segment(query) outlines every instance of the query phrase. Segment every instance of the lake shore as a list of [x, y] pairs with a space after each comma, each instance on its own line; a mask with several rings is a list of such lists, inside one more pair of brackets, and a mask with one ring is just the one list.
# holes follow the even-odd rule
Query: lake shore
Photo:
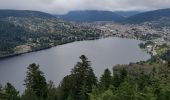
[[[79, 41], [53, 47], [51, 49], [43, 50], [38, 52], [34, 52], [20, 55], [21, 56], [16, 56], [1, 60], [0, 61], [0, 82], [1, 84], [5, 84], [6, 82], [10, 82], [16, 86], [18, 90], [22, 91], [23, 87], [23, 81], [25, 77], [25, 73], [29, 64], [35, 63], [40, 65], [42, 70], [42, 71], [46, 73], [47, 80], [53, 80], [55, 84], [59, 84], [64, 76], [66, 76], [74, 66], [79, 59], [80, 54], [81, 55], [86, 55], [92, 63], [91, 67], [92, 66], [97, 76], [100, 76], [103, 72], [104, 69], [108, 68], [112, 69], [113, 65], [122, 64], [126, 64], [138, 62], [143, 61], [150, 59], [150, 55], [140, 49], [138, 45], [141, 41], [139, 40], [130, 39], [113, 37], [109, 37], [107, 38], [103, 38], [96, 40], [83, 41]], [[18, 80], [16, 84], [16, 79]]]
[[[37, 52], [43, 50], [50, 49], [50, 48], [58, 46], [63, 45], [70, 43], [76, 42], [79, 41], [83, 41], [96, 40], [104, 38], [114, 37], [121, 38], [131, 39], [138, 40], [138, 39], [126, 37], [110, 36], [103, 36], [101, 37], [100, 37], [92, 39], [91, 39], [77, 40], [73, 41], [60, 44], [52, 46], [47, 47], [45, 48], [41, 48], [33, 50], [27, 52], [21, 53], [16, 53], [2, 56], [0, 56], [0, 60], [3, 59], [4, 59], [17, 56], [22, 55], [28, 53]], [[142, 39], [141, 41], [143, 41]]]

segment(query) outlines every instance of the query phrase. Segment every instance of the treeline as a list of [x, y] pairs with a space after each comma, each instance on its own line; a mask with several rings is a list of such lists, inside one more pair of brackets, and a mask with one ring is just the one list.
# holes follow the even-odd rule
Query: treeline
[[45, 78], [44, 73], [39, 69], [39, 65], [33, 64], [29, 65], [25, 80], [24, 79], [24, 84], [26, 88], [24, 92], [20, 95], [19, 93], [11, 83], [7, 83], [5, 87], [0, 87], [0, 100], [170, 100], [170, 61], [166, 61], [165, 63], [157, 62], [154, 63], [149, 61], [134, 64], [124, 65], [118, 65], [113, 68], [113, 72], [106, 68], [104, 72], [98, 81], [97, 77], [96, 77], [91, 66], [91, 63], [86, 56], [82, 55], [80, 58], [80, 62], [78, 62], [71, 71], [72, 74], [65, 76], [57, 88], [52, 81], [47, 82]]
[[15, 46], [19, 45], [23, 43], [25, 43], [26, 40], [25, 40], [23, 36], [26, 34], [26, 30], [25, 32], [24, 29], [20, 27], [17, 27], [13, 24], [3, 21], [0, 20], [0, 56], [2, 55], [14, 53], [14, 50]]

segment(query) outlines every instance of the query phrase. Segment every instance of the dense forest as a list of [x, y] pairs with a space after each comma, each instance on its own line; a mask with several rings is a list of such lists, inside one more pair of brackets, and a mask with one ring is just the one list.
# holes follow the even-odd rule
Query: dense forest
[[21, 36], [25, 35], [26, 32], [20, 27], [15, 27], [14, 25], [4, 21], [0, 21], [0, 56], [12, 53], [14, 52], [13, 48], [14, 49], [16, 45], [19, 45], [25, 42], [26, 41], [19, 36]]
[[165, 53], [169, 56], [162, 56], [162, 59], [164, 59], [164, 62], [161, 61], [160, 58], [156, 57], [144, 62], [132, 63], [128, 65], [118, 65], [114, 66], [112, 71], [108, 69], [105, 69], [99, 80], [95, 75], [92, 68], [91, 63], [85, 55], [80, 56], [80, 60], [74, 67], [71, 71], [71, 74], [64, 77], [60, 84], [56, 87], [52, 81], [47, 82], [43, 72], [40, 70], [39, 65], [34, 63], [29, 65], [27, 69], [26, 77], [24, 81], [25, 91], [21, 94], [15, 88], [11, 83], [7, 83], [4, 87], [0, 86], [0, 100], [170, 100], [170, 63], [169, 58], [170, 50]]

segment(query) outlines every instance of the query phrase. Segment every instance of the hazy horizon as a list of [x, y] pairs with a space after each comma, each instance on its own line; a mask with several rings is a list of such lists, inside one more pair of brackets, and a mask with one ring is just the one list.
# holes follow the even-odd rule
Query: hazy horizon
[[6, 9], [25, 10], [32, 10], [41, 11], [49, 13], [58, 14], [64, 14], [71, 11], [91, 10], [117, 11], [146, 11], [160, 9], [169, 8], [170, 6], [170, 0], [164, 0], [162, 3], [162, 0], [141, 0], [143, 1], [135, 0], [104, 0], [100, 1], [96, 0], [59, 0], [22, 0], [12, 0], [14, 1], [8, 0], [0, 0], [0, 9]]

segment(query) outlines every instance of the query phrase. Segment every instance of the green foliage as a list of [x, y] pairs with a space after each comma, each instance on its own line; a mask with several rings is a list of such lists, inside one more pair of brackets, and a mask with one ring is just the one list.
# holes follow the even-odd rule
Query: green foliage
[[114, 73], [113, 78], [113, 83], [112, 83], [115, 87], [119, 87], [122, 82], [124, 82], [124, 81], [127, 77], [127, 72], [124, 68], [117, 71], [118, 70], [115, 70], [113, 71], [113, 75]]
[[11, 56], [17, 54], [24, 53], [23, 51], [18, 53], [18, 49], [17, 51], [16, 48], [17, 46], [26, 45], [31, 47], [31, 50], [29, 51], [35, 51], [52, 47], [58, 45], [76, 41], [84, 40], [88, 40], [95, 39], [100, 37], [100, 31], [92, 28], [83, 27], [74, 25], [60, 20], [56, 19], [58, 18], [41, 17], [43, 16], [39, 17], [10, 17], [0, 18], [0, 57]]
[[[33, 63], [34, 64], [29, 65], [25, 81], [26, 91], [31, 92], [35, 93], [35, 95], [39, 98], [43, 98], [41, 99], [46, 98], [47, 98], [47, 85], [46, 80], [43, 73], [39, 68], [39, 65], [37, 65]], [[26, 92], [24, 92], [26, 93], [28, 93]]]
[[24, 90], [26, 91], [22, 94], [21, 100], [43, 100], [41, 99], [43, 98], [39, 99], [39, 98], [34, 91], [30, 90], [26, 89], [28, 90]]
[[[170, 74], [169, 76], [170, 70], [170, 69], [168, 66], [168, 64], [162, 64], [149, 65], [150, 67], [154, 66], [153, 70], [148, 68], [144, 69], [147, 63], [147, 62], [140, 65], [133, 64], [124, 66], [124, 65], [114, 68], [113, 82], [111, 86], [106, 90], [104, 90], [100, 89], [100, 85], [99, 87], [94, 87], [89, 95], [90, 96], [90, 100], [170, 100], [169, 82]], [[138, 66], [142, 66], [141, 68]]]
[[20, 100], [19, 92], [13, 87], [15, 86], [13, 86], [9, 83], [7, 83], [4, 90], [5, 90], [5, 93], [7, 98], [5, 99], [10, 100]]
[[58, 89], [60, 93], [59, 98], [58, 96], [59, 100], [67, 100], [69, 98], [71, 100], [73, 100], [74, 99], [73, 94], [73, 87], [71, 86], [75, 85], [73, 83], [73, 77], [71, 75], [67, 75], [69, 76], [64, 77], [59, 87], [58, 88]]
[[13, 54], [14, 52], [14, 50], [12, 49], [16, 48], [14, 47], [21, 44], [25, 42], [26, 41], [21, 38], [23, 38], [22, 36], [26, 33], [23, 28], [15, 26], [16, 25], [3, 21], [0, 20], [0, 56], [6, 55], [9, 54]]
[[102, 90], [96, 87], [93, 87], [92, 92], [88, 95], [90, 96], [90, 100], [113, 100], [114, 96], [113, 94], [115, 93], [113, 92], [115, 88], [113, 87], [107, 88], [109, 89], [102, 91], [104, 90], [100, 91]]
[[69, 100], [67, 99], [74, 100], [87, 100], [88, 98], [88, 93], [90, 93], [92, 89], [92, 86], [97, 84], [97, 80], [94, 73], [92, 67], [91, 69], [90, 63], [87, 58], [87, 57], [83, 55], [81, 56], [80, 57], [81, 62], [78, 62], [72, 70], [70, 75], [64, 78], [60, 86], [60, 88], [62, 92], [63, 96], [62, 97], [61, 96], [62, 100]]
[[0, 92], [1, 92], [3, 87], [2, 86], [0, 83]]
[[55, 84], [51, 81], [49, 81], [47, 85], [48, 90], [47, 95], [47, 100], [58, 100], [58, 96], [57, 93], [58, 95], [57, 88], [53, 85]]
[[170, 84], [167, 85], [163, 86], [162, 85], [160, 92], [159, 92], [157, 100], [170, 100]]
[[163, 60], [170, 61], [170, 50], [167, 50], [163, 55], [162, 53], [161, 57]]
[[108, 89], [109, 87], [112, 83], [112, 78], [111, 73], [109, 69], [105, 69], [104, 74], [101, 76], [100, 81], [100, 86], [104, 88], [104, 89]]

